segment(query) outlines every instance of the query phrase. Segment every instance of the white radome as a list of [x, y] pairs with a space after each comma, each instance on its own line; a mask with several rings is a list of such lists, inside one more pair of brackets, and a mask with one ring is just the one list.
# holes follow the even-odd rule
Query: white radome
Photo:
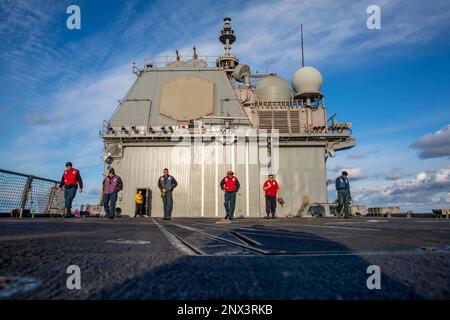
[[280, 77], [276, 76], [268, 76], [259, 82], [256, 87], [256, 94], [259, 100], [277, 101], [281, 101], [288, 100], [292, 98], [292, 90], [290, 85], [288, 81]]
[[320, 72], [316, 68], [307, 66], [299, 69], [294, 73], [292, 80], [292, 86], [297, 94], [308, 93], [313, 93], [320, 92], [323, 84], [323, 78]]

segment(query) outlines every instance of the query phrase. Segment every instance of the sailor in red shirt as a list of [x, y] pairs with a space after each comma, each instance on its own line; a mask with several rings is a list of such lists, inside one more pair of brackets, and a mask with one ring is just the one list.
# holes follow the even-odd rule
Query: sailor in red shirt
[[59, 187], [60, 188], [64, 187], [65, 209], [65, 215], [70, 215], [71, 213], [72, 203], [79, 185], [80, 189], [80, 194], [83, 190], [83, 183], [80, 174], [78, 170], [72, 167], [72, 163], [67, 161], [66, 165], [66, 169], [63, 174], [61, 180]]
[[224, 193], [224, 204], [226, 212], [225, 220], [230, 219], [228, 220], [233, 220], [235, 208], [236, 200], [236, 194], [240, 188], [240, 184], [238, 179], [234, 176], [234, 172], [231, 170], [229, 170], [226, 176], [221, 180], [220, 185], [221, 188]]
[[265, 190], [266, 206], [266, 214], [267, 214], [266, 218], [269, 219], [271, 213], [273, 219], [275, 218], [276, 208], [277, 197], [279, 189], [279, 187], [278, 183], [274, 180], [274, 176], [273, 175], [269, 175], [269, 179], [264, 182], [263, 186], [264, 192]]

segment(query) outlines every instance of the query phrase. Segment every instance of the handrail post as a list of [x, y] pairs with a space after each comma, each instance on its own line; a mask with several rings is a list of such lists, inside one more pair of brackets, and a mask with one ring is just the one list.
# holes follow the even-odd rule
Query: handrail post
[[53, 187], [52, 187], [50, 191], [48, 203], [44, 213], [50, 215], [51, 218], [52, 216], [51, 208], [53, 201], [54, 197], [55, 199], [57, 188], [57, 183], [55, 182]]
[[24, 187], [20, 204], [20, 219], [24, 218], [23, 217], [23, 213], [24, 209], [25, 209], [29, 194], [30, 191], [32, 186], [33, 176], [28, 176], [26, 181]]

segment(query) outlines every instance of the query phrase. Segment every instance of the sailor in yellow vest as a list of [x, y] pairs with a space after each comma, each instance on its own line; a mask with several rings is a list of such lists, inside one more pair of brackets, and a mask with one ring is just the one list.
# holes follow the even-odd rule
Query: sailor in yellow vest
[[144, 198], [142, 194], [142, 190], [139, 190], [137, 194], [135, 196], [135, 201], [136, 205], [135, 216], [133, 217], [137, 218], [138, 216], [142, 217], [144, 212]]

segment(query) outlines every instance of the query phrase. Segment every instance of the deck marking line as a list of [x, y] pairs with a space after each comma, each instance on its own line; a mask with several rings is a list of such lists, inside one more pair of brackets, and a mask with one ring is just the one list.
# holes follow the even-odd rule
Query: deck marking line
[[188, 255], [194, 256], [197, 255], [204, 255], [205, 253], [201, 250], [197, 248], [196, 248], [174, 233], [158, 223], [155, 219], [152, 219], [153, 221], [158, 227], [172, 245], [179, 250]]

